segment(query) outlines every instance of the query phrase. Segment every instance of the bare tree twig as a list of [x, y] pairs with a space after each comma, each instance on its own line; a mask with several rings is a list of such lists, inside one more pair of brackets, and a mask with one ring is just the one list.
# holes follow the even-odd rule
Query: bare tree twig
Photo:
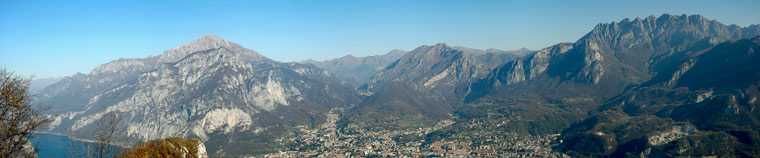
[[52, 121], [41, 112], [43, 109], [35, 109], [31, 103], [33, 98], [28, 93], [28, 89], [30, 82], [30, 78], [26, 78], [14, 75], [12, 72], [8, 72], [5, 68], [0, 68], [0, 158], [21, 157], [36, 157], [36, 154], [31, 144], [30, 140], [35, 136], [34, 131], [41, 128], [43, 124]]

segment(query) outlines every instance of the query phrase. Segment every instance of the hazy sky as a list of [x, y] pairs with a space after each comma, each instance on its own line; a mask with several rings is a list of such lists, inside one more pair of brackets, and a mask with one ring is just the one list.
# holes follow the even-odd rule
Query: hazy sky
[[725, 24], [736, 24], [742, 26], [760, 23], [760, 0], [722, 1], [685, 0], [681, 1], [648, 0], [550, 1], [533, 0], [519, 1], [427, 0], [415, 1], [367, 0], [345, 1], [291, 1], [283, 0], [261, 1], [178, 1], [160, 0], [128, 1], [80, 1], [0, 0], [0, 65], [20, 74], [41, 77], [68, 76], [77, 72], [88, 73], [96, 66], [121, 57], [132, 58], [156, 55], [167, 49], [182, 45], [207, 33], [211, 33], [247, 47], [275, 60], [284, 61], [298, 61], [310, 58], [320, 60], [335, 58], [350, 54], [357, 56], [382, 54], [394, 49], [410, 50], [421, 45], [430, 45], [440, 42], [479, 49], [494, 48], [509, 50], [523, 48], [538, 49], [562, 42], [573, 42], [591, 30], [596, 24], [652, 15], [658, 16], [664, 13], [677, 14], [700, 14], [710, 19], [715, 19]]

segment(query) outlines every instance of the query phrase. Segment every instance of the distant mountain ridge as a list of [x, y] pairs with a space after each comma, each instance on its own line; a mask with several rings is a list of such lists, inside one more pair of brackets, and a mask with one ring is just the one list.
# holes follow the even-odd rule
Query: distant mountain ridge
[[397, 60], [407, 52], [403, 50], [394, 49], [386, 54], [362, 57], [356, 57], [351, 55], [347, 55], [343, 57], [329, 60], [322, 61], [308, 60], [299, 63], [304, 63], [313, 64], [330, 72], [350, 80], [356, 86], [360, 85], [368, 81], [377, 71], [382, 69], [390, 63]]
[[[383, 55], [378, 55], [362, 57], [356, 57], [351, 55], [347, 55], [339, 58], [321, 61], [309, 60], [302, 61], [299, 63], [304, 63], [313, 64], [318, 67], [322, 68], [332, 73], [343, 77], [348, 80], [354, 85], [359, 86], [369, 81], [371, 77], [381, 70], [407, 53], [407, 51], [395, 49]], [[515, 50], [506, 51], [492, 48], [484, 50], [477, 49], [460, 46], [456, 46], [452, 48], [463, 51], [467, 55], [474, 57], [490, 67], [494, 67], [500, 65], [517, 58], [535, 52], [526, 48]]]
[[464, 51], [467, 54], [477, 59], [488, 66], [490, 70], [491, 69], [498, 66], [505, 64], [513, 60], [518, 58], [535, 52], [535, 51], [524, 48], [513, 50], [506, 51], [493, 48], [491, 48], [484, 50], [477, 49], [460, 46], [455, 46], [454, 48]]
[[469, 55], [472, 56], [478, 56], [490, 53], [497, 54], [512, 54], [518, 56], [523, 56], [535, 52], [535, 51], [529, 49], [524, 47], [516, 50], [507, 50], [507, 51], [494, 48], [491, 48], [483, 50], [472, 48], [465, 47], [461, 46], [454, 46], [455, 49], [458, 49], [463, 51]]
[[35, 94], [42, 90], [43, 89], [51, 85], [56, 83], [62, 79], [64, 78], [62, 77], [49, 77], [45, 78], [38, 78], [34, 79], [30, 82], [29, 91], [30, 93]]

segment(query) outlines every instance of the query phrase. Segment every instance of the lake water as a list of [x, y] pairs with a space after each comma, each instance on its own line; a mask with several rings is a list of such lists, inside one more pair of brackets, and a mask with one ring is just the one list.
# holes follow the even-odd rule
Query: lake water
[[69, 157], [66, 155], [69, 155], [66, 149], [69, 144], [69, 139], [65, 136], [61, 136], [49, 134], [38, 134], [32, 141], [35, 147], [38, 151], [38, 156], [41, 158], [62, 158]]
[[[35, 138], [31, 140], [33, 144], [38, 151], [37, 153], [40, 158], [64, 158], [72, 156], [67, 149], [70, 145], [69, 138], [65, 136], [62, 136], [50, 134], [37, 134]], [[82, 145], [81, 142], [76, 142], [75, 145]]]

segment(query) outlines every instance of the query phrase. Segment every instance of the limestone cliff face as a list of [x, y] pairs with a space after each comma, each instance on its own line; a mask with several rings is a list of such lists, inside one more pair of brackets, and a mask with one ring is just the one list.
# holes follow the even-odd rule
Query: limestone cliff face
[[459, 87], [468, 85], [470, 82], [483, 76], [488, 70], [487, 66], [476, 59], [468, 55], [461, 50], [440, 43], [433, 46], [421, 46], [411, 51], [395, 62], [391, 64], [371, 78], [361, 89], [366, 90], [371, 92], [376, 91], [393, 82], [409, 82], [415, 90], [425, 91], [440, 94], [444, 96], [462, 96], [467, 93], [468, 89], [462, 89]]
[[[671, 68], [655, 77], [646, 83], [635, 87], [609, 100], [597, 110], [593, 118], [602, 117], [610, 113], [616, 113], [623, 115], [618, 118], [605, 117], [611, 121], [603, 122], [585, 121], [563, 131], [563, 135], [568, 135], [564, 140], [565, 150], [578, 155], [594, 153], [604, 153], [597, 156], [609, 156], [616, 157], [623, 154], [639, 155], [643, 157], [678, 157], [700, 155], [706, 156], [715, 155], [730, 157], [738, 155], [756, 155], [757, 143], [749, 140], [758, 140], [757, 130], [760, 126], [757, 121], [760, 115], [756, 98], [760, 97], [760, 77], [758, 73], [760, 69], [760, 57], [756, 50], [760, 49], [760, 37], [727, 41], [714, 45], [706, 42], [707, 48], [682, 56], [676, 64], [670, 64]], [[572, 147], [572, 145], [590, 143], [594, 140], [584, 140], [588, 135], [583, 135], [594, 130], [615, 133], [618, 143], [586, 145], [595, 146], [587, 149], [609, 146], [609, 150], [599, 152]], [[615, 127], [603, 127], [620, 121], [654, 118], [634, 123], [628, 122], [626, 126], [649, 127], [637, 131], [647, 133], [646, 137], [638, 137], [642, 142], [624, 143], [619, 141], [632, 134], [621, 131], [609, 130]], [[678, 124], [660, 126], [668, 122], [677, 122]], [[629, 146], [640, 146], [633, 150]], [[597, 129], [588, 129], [589, 125]], [[695, 46], [701, 49], [705, 46]]]
[[498, 81], [493, 83], [494, 84], [500, 85], [504, 84], [509, 85], [536, 78], [540, 74], [545, 72], [549, 65], [552, 57], [562, 55], [575, 46], [568, 43], [564, 43], [542, 49], [524, 59], [515, 60], [497, 68], [492, 71], [486, 79], [489, 80]]
[[[472, 100], [497, 92], [502, 94], [496, 96], [510, 95], [527, 92], [512, 92], [508, 89], [545, 89], [549, 87], [571, 87], [575, 89], [582, 89], [606, 97], [611, 97], [621, 92], [625, 87], [642, 83], [651, 79], [659, 74], [672, 74], [673, 64], [679, 64], [680, 59], [697, 51], [730, 39], [751, 38], [758, 35], [760, 29], [760, 25], [752, 25], [744, 28], [733, 25], [724, 25], [714, 20], [710, 20], [698, 15], [671, 15], [665, 14], [659, 17], [650, 16], [645, 18], [625, 19], [619, 22], [605, 23], [597, 25], [594, 29], [574, 43], [563, 43], [542, 49], [535, 53], [513, 61], [498, 67], [489, 73], [485, 79], [473, 85], [473, 89], [477, 89], [468, 98]], [[687, 63], [680, 68], [687, 69], [691, 66]], [[538, 95], [546, 95], [538, 91]], [[554, 89], [561, 92], [563, 89]]]
[[[215, 140], [209, 150], [216, 153], [224, 146], [232, 146], [249, 143], [268, 143], [264, 142], [238, 141], [231, 143], [218, 144], [227, 140], [234, 140], [233, 136], [255, 136], [263, 134], [282, 133], [285, 126], [306, 126], [323, 121], [324, 113], [333, 107], [340, 107], [358, 103], [360, 97], [346, 82], [322, 69], [309, 65], [294, 63], [281, 63], [264, 58], [254, 52], [210, 35], [206, 35], [186, 46], [176, 48], [166, 52], [160, 56], [143, 59], [118, 60], [101, 66], [88, 75], [81, 74], [63, 80], [49, 89], [59, 89], [40, 100], [55, 104], [61, 114], [55, 118], [49, 131], [63, 133], [67, 130], [85, 133], [96, 128], [97, 121], [104, 116], [111, 113], [121, 114], [128, 133], [140, 140], [152, 140], [176, 136], [188, 138], [196, 138], [204, 141]], [[73, 101], [67, 106], [62, 106], [54, 102], [60, 99], [82, 99]], [[244, 151], [227, 150], [217, 153], [236, 155]], [[66, 97], [73, 94], [75, 98]], [[186, 55], [180, 58], [174, 56]], [[187, 53], [183, 51], [195, 51]]]
[[168, 50], [156, 56], [150, 56], [146, 58], [122, 58], [99, 66], [94, 69], [88, 74], [84, 74], [78, 73], [65, 78], [58, 82], [44, 89], [38, 96], [38, 100], [43, 104], [54, 104], [52, 112], [62, 112], [69, 109], [81, 108], [89, 99], [99, 94], [126, 83], [137, 79], [142, 73], [154, 70], [162, 64], [175, 62], [194, 52], [223, 47], [239, 53], [243, 61], [264, 61], [271, 62], [271, 60], [254, 51], [210, 34], [207, 34], [196, 40], [190, 42], [185, 45]]

